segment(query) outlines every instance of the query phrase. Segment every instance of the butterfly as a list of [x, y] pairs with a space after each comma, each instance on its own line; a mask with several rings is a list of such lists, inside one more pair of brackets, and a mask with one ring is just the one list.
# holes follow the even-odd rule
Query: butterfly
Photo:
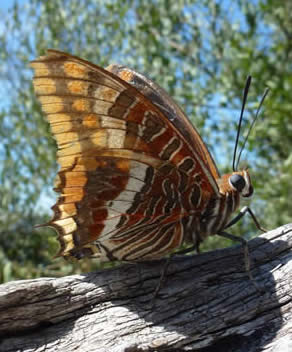
[[48, 50], [46, 54], [31, 63], [35, 73], [33, 81], [35, 91], [49, 122], [58, 147], [57, 158], [60, 168], [55, 183], [55, 191], [59, 193], [58, 202], [53, 206], [54, 216], [48, 224], [57, 231], [60, 244], [59, 256], [80, 258], [85, 257], [95, 257], [102, 261], [141, 261], [159, 259], [171, 253], [185, 243], [197, 247], [208, 236], [216, 234], [234, 238], [224, 230], [237, 222], [247, 211], [259, 226], [250, 208], [246, 207], [230, 222], [230, 217], [239, 207], [241, 197], [249, 197], [254, 193], [248, 169], [238, 170], [233, 165], [233, 172], [221, 176], [211, 155], [198, 132], [180, 108], [164, 90], [148, 78], [128, 68], [114, 64], [105, 69], [72, 55], [55, 50]]

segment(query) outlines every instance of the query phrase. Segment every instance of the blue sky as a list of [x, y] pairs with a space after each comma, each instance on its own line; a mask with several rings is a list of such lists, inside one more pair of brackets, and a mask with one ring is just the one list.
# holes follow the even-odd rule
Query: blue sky
[[[6, 1], [1, 1], [0, 4], [0, 8], [5, 9], [3, 10], [7, 10], [9, 7], [13, 6], [14, 2], [15, 4], [15, 0], [4, 0]], [[23, 4], [27, 1], [25, 0], [17, 0], [16, 2], [19, 4]]]

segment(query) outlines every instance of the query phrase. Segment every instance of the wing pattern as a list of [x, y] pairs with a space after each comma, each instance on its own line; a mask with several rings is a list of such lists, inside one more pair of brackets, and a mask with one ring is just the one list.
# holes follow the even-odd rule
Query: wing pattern
[[185, 117], [180, 116], [177, 105], [171, 100], [173, 120], [167, 110], [167, 95], [163, 96], [162, 103], [156, 100], [159, 95], [153, 86], [143, 93], [142, 85], [147, 88], [151, 81], [139, 76], [140, 87], [134, 85], [135, 71], [124, 69], [118, 73], [115, 66], [105, 70], [84, 60], [61, 52], [50, 50], [46, 55], [32, 62], [32, 66], [35, 70], [34, 87], [49, 122], [58, 147], [57, 157], [60, 168], [55, 184], [55, 190], [61, 194], [57, 202], [53, 207], [54, 215], [48, 225], [53, 227], [58, 231], [61, 247], [59, 255], [77, 257], [96, 256], [103, 260], [143, 260], [160, 258], [179, 246], [188, 239], [195, 223], [211, 196], [219, 193], [216, 181], [218, 173], [209, 153], [195, 130], [192, 131]]

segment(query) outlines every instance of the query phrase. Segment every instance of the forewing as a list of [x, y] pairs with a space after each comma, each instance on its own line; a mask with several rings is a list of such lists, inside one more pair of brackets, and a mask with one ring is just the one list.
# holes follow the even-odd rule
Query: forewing
[[189, 120], [182, 110], [164, 89], [151, 80], [140, 73], [121, 65], [110, 65], [107, 69], [125, 80], [135, 87], [149, 99], [155, 105], [159, 108], [174, 126], [184, 137], [192, 147], [193, 154], [204, 163], [204, 167], [208, 170], [215, 180], [219, 179], [220, 175], [216, 165], [207, 147], [196, 129]]

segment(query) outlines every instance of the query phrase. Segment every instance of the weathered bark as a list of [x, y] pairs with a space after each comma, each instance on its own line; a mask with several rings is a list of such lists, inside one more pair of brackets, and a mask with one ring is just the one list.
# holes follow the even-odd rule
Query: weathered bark
[[139, 271], [135, 265], [124, 265], [118, 268], [56, 279], [48, 278], [11, 282], [0, 286], [0, 351], [96, 351], [100, 352], [107, 351], [196, 351], [253, 352], [257, 351], [280, 352], [292, 351], [292, 301], [291, 293], [292, 277], [292, 223], [272, 231], [250, 241], [249, 245], [252, 264], [252, 273], [260, 290], [250, 281], [244, 267], [242, 247], [238, 246], [197, 255], [173, 259], [168, 270], [167, 280], [151, 308], [151, 300], [159, 279], [162, 263], [140, 264]]

